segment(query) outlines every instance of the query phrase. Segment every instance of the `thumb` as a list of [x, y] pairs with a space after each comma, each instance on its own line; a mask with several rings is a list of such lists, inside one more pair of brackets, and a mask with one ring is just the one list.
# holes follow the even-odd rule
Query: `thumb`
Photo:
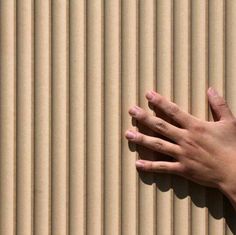
[[214, 88], [210, 87], [207, 92], [208, 96], [208, 98], [211, 108], [214, 120], [216, 121], [224, 119], [232, 119], [233, 117], [233, 115], [226, 102], [224, 98], [218, 94], [218, 93]]

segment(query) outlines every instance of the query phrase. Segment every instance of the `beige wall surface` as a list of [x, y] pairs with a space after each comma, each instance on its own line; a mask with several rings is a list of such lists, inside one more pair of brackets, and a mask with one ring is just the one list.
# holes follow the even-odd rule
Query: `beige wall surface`
[[[134, 235], [172, 235], [225, 235], [236, 234], [236, 215], [228, 201], [217, 189], [206, 188], [173, 175], [138, 173], [135, 167], [135, 161], [138, 157], [156, 159], [164, 157], [138, 146], [129, 145], [123, 133], [133, 125], [127, 111], [132, 105], [137, 104], [151, 112], [144, 97], [147, 91], [154, 89], [179, 105], [185, 110], [202, 119], [211, 120], [206, 97], [206, 91], [209, 86], [214, 86], [224, 95], [233, 111], [236, 115], [236, 0], [231, 0], [0, 0], [0, 235], [46, 235], [50, 234], [57, 235]], [[145, 133], [155, 134], [141, 127]]]

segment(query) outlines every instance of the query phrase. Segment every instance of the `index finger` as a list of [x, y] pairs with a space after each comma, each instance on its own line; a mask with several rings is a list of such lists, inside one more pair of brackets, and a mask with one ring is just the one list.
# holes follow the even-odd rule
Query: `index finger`
[[153, 91], [149, 91], [146, 95], [146, 97], [151, 104], [155, 107], [159, 109], [163, 112], [173, 120], [177, 123], [181, 125], [183, 127], [188, 127], [192, 125], [193, 123], [197, 121], [197, 118], [196, 118], [190, 114], [180, 109], [180, 107], [176, 104], [170, 101], [169, 101], [164, 97], [157, 93]]

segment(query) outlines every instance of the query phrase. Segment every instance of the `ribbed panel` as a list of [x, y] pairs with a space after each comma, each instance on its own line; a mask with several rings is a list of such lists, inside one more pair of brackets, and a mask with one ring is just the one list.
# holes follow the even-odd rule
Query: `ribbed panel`
[[[137, 103], [151, 114], [155, 112], [149, 108], [144, 95], [149, 90], [156, 90], [185, 110], [202, 119], [212, 120], [206, 97], [206, 91], [209, 86], [215, 87], [227, 100], [236, 116], [236, 1], [230, 0], [96, 0], [1, 0], [0, 5], [0, 235], [50, 235], [114, 235], [173, 235], [225, 235], [236, 234], [236, 214], [229, 202], [218, 190], [204, 187], [176, 176], [160, 174], [137, 173], [134, 162], [139, 157], [149, 159], [166, 157], [129, 143], [123, 135], [127, 129], [138, 124], [128, 115], [128, 109]], [[147, 134], [156, 135], [139, 123], [138, 128]]]

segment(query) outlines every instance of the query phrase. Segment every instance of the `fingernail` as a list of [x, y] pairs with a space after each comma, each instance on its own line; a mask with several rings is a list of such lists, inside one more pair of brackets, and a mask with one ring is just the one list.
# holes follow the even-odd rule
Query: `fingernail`
[[146, 98], [149, 100], [151, 100], [152, 99], [154, 95], [152, 91], [150, 91], [146, 94]]
[[136, 161], [136, 167], [140, 168], [144, 167], [144, 164], [142, 162], [138, 161]]
[[129, 139], [134, 139], [136, 136], [137, 135], [133, 132], [129, 131], [126, 132], [126, 137]]
[[210, 95], [217, 97], [215, 96], [219, 96], [218, 92], [212, 87], [209, 89]]
[[135, 106], [133, 107], [129, 110], [129, 112], [131, 115], [135, 115], [138, 114], [139, 110], [137, 106]]

